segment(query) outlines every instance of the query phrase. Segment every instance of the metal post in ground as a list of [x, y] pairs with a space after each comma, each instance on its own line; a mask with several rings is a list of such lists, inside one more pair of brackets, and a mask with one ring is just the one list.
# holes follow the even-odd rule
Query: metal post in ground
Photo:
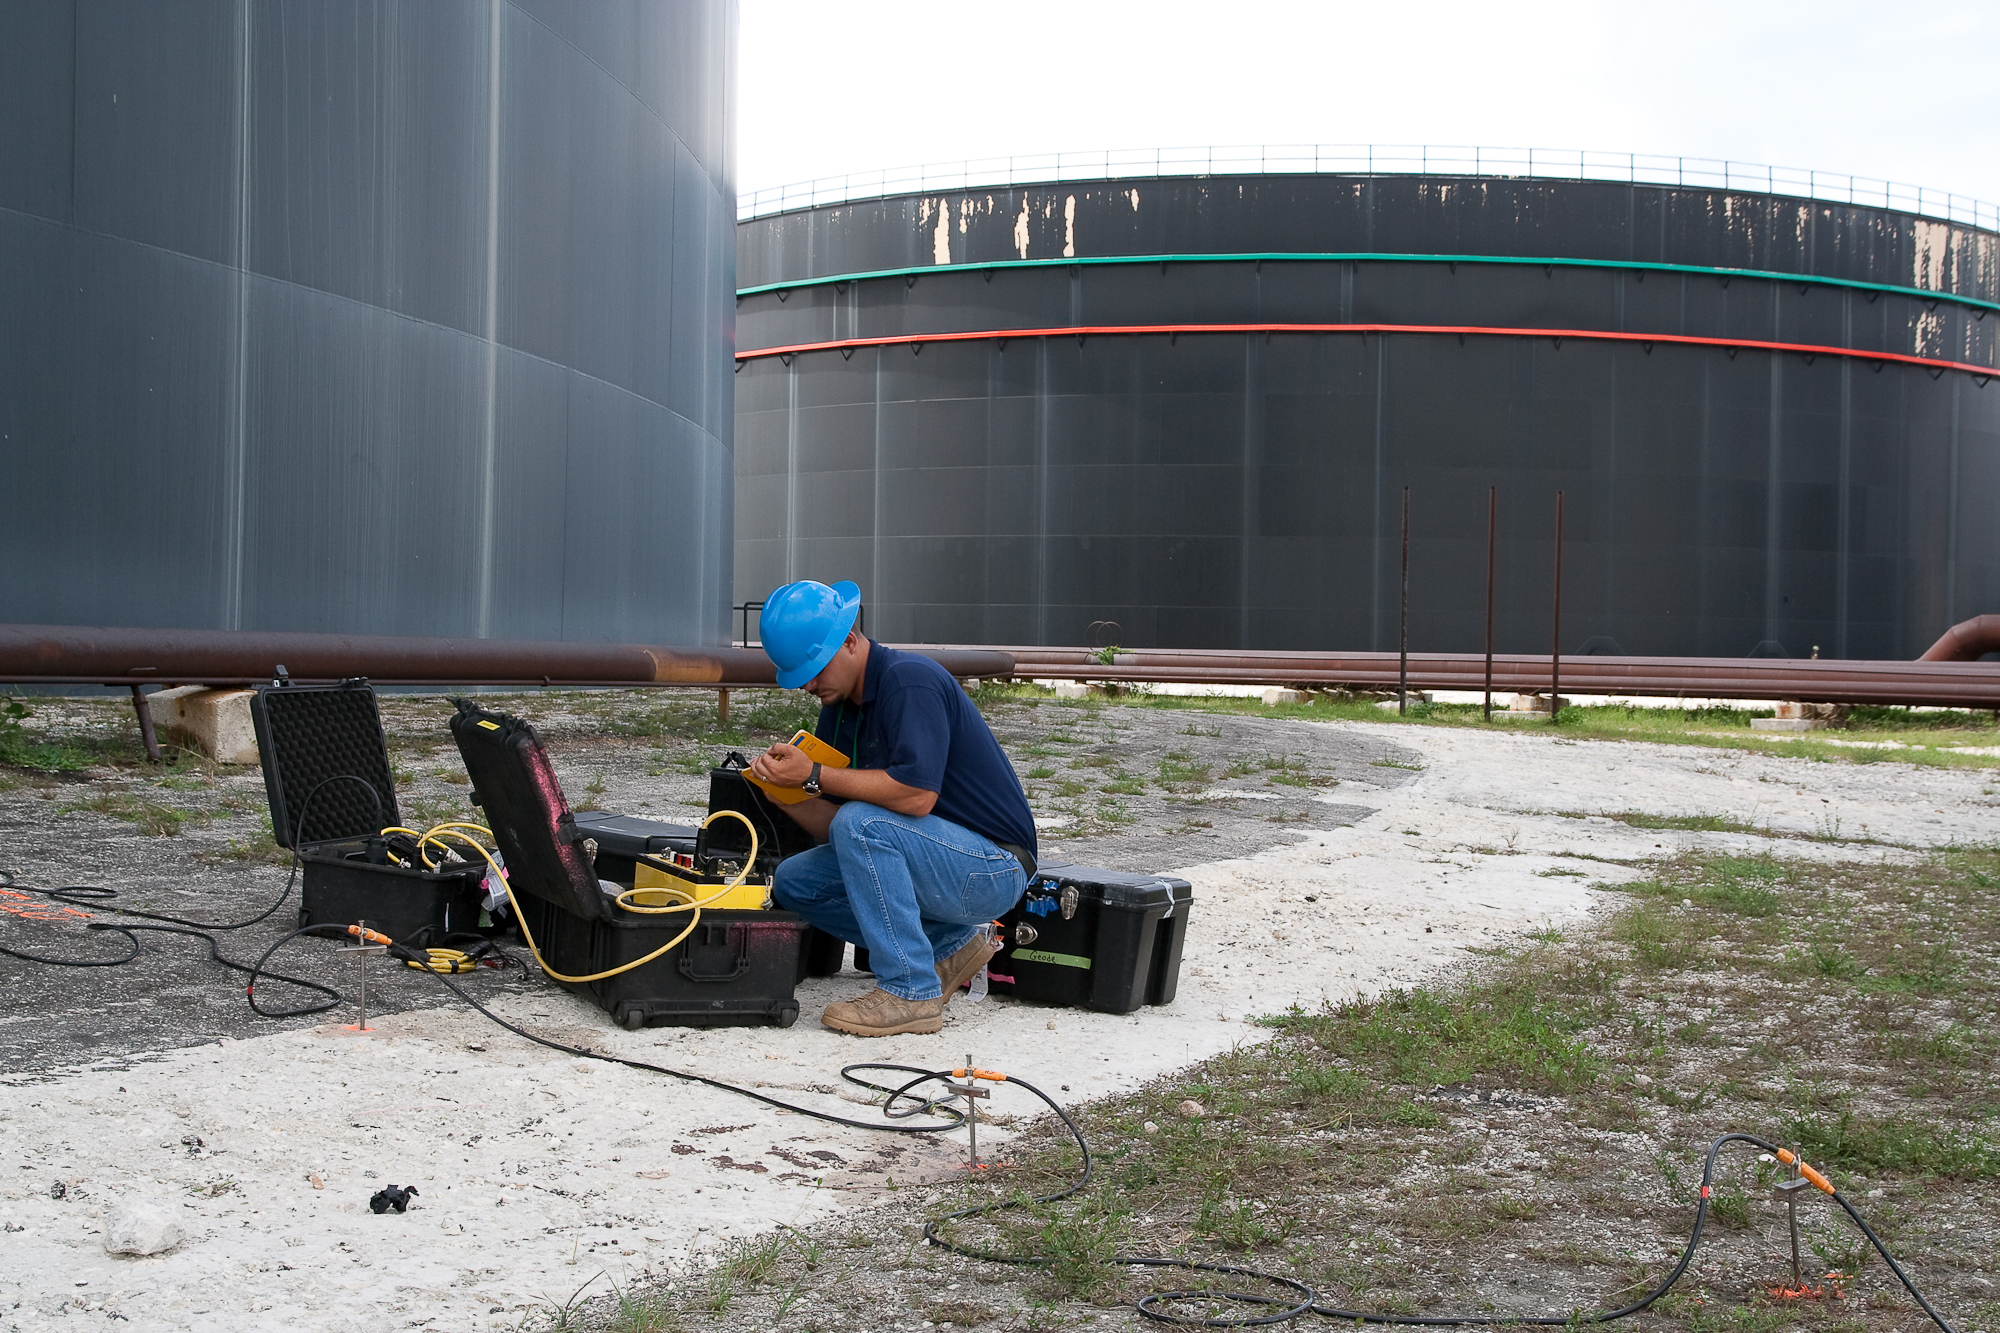
[[1410, 488], [1406, 486], [1402, 490], [1401, 571], [1401, 601], [1399, 639], [1399, 671], [1398, 714], [1403, 716], [1407, 712], [1408, 677], [1408, 602], [1409, 580], [1409, 522]]
[[722, 688], [718, 693], [718, 723], [720, 727], [727, 728], [730, 720], [730, 691]]
[[1497, 521], [1497, 486], [1489, 486], [1489, 495], [1486, 600], [1484, 699], [1484, 721], [1490, 724], [1492, 713], [1494, 604], [1495, 588], [1495, 548]]
[[160, 763], [162, 758], [149, 708], [146, 702], [142, 686], [134, 684], [130, 686], [143, 745], [149, 760], [154, 763]]
[[1560, 630], [1563, 536], [1564, 493], [1559, 489], [1556, 495], [1556, 519], [1554, 551], [1554, 593], [1550, 707], [1552, 724], [1558, 720], [1560, 705]]

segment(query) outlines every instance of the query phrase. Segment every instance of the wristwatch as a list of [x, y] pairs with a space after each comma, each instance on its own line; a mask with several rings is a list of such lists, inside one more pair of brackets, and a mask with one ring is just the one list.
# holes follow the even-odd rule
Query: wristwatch
[[811, 796], [819, 796], [823, 792], [820, 779], [822, 765], [818, 762], [814, 762], [808, 776], [802, 785], [802, 790]]

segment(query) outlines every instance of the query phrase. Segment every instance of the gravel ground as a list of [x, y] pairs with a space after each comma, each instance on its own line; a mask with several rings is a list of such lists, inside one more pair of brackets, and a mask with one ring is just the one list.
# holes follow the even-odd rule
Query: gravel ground
[[[952, 1290], [1003, 1326], [1044, 1327], [1034, 1286], [912, 1244], [913, 1187], [953, 1178], [958, 1141], [902, 1142], [771, 1112], [737, 1098], [535, 1048], [438, 999], [429, 978], [389, 973], [372, 992], [384, 1015], [368, 1039], [339, 1031], [350, 1011], [276, 1024], [246, 1016], [239, 987], [193, 939], [148, 940], [128, 967], [60, 970], [0, 959], [7, 1075], [0, 1087], [0, 1211], [19, 1257], [0, 1281], [0, 1328], [80, 1327], [465, 1328], [536, 1326], [586, 1281], [635, 1289], [666, 1273], [704, 1273], [783, 1224], [849, 1269], [845, 1315], [811, 1319], [763, 1294], [710, 1314], [704, 1326], [739, 1328], [933, 1325]], [[1000, 703], [990, 710], [1045, 824], [1044, 857], [1181, 873], [1197, 887], [1179, 999], [1171, 1007], [1115, 1017], [1003, 1000], [955, 1004], [945, 1036], [858, 1043], [811, 1025], [819, 1007], [866, 984], [852, 972], [799, 988], [806, 1019], [796, 1029], [619, 1032], [596, 1010], [538, 980], [477, 979], [497, 1010], [548, 1035], [868, 1115], [836, 1071], [857, 1057], [931, 1066], [970, 1051], [1071, 1101], [1130, 1090], [1259, 1035], [1253, 1017], [1432, 978], [1494, 942], [1589, 911], [1592, 880], [1617, 881], [1661, 850], [1771, 848], [1799, 858], [1905, 855], [1895, 846], [1834, 847], [1811, 838], [1830, 818], [1920, 845], [1993, 837], [1986, 774], [1877, 764], [1840, 771], [1770, 756], [1528, 736], [1156, 711], [1088, 703]], [[165, 777], [113, 763], [70, 778], [12, 774], [0, 798], [0, 862], [26, 884], [115, 884], [128, 904], [211, 920], [255, 914], [282, 888], [255, 775], [190, 764]], [[505, 704], [538, 722], [574, 805], [685, 819], [703, 802], [707, 763], [797, 725], [797, 704], [743, 695], [728, 729], [699, 701], [613, 692], [530, 697]], [[470, 813], [440, 700], [384, 700], [406, 820]], [[105, 1210], [133, 1194], [174, 1199], [190, 1239], [154, 1259], [109, 1258], [96, 1240]], [[70, 923], [27, 920], [8, 898], [7, 946], [78, 956], [106, 944]], [[1764, 834], [1642, 829], [1610, 815], [1642, 809], [1667, 814], [1726, 809], [1754, 816]], [[54, 735], [130, 728], [108, 703], [43, 703], [32, 723]], [[381, 1183], [416, 1181], [424, 1192], [408, 1216], [373, 1217], [363, 1203]], [[286, 954], [287, 968], [347, 988], [348, 967], [313, 945]], [[284, 928], [285, 910], [222, 939], [229, 957], [250, 958]], [[1069, 1310], [1060, 1318], [1130, 1322], [1130, 1312]], [[1009, 1119], [1033, 1114], [1021, 1099], [995, 1108]]]

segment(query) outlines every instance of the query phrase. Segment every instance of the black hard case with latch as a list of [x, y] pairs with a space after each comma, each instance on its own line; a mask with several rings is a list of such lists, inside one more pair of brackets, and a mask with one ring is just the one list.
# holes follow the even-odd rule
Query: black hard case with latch
[[1129, 1013], [1145, 1005], [1165, 1005], [1174, 999], [1193, 891], [1187, 881], [1167, 876], [1134, 874], [1076, 865], [1041, 865], [1020, 902], [1001, 918], [1005, 943], [988, 967], [991, 992], [1115, 1013]]
[[[690, 914], [650, 915], [625, 911], [599, 884], [598, 861], [605, 853], [590, 829], [604, 827], [601, 811], [582, 821], [571, 812], [541, 743], [527, 722], [461, 701], [450, 725], [479, 802], [502, 853], [525, 932], [533, 937], [548, 967], [571, 976], [588, 976], [643, 958], [687, 928]], [[787, 911], [707, 909], [686, 940], [653, 962], [597, 981], [559, 983], [596, 1003], [627, 1029], [655, 1025], [700, 1026], [792, 1025], [799, 1013], [794, 991], [801, 967], [805, 920]]]
[[435, 872], [390, 865], [381, 845], [380, 829], [400, 823], [386, 741], [373, 688], [358, 678], [332, 686], [276, 685], [260, 688], [250, 705], [276, 840], [283, 846], [296, 848], [302, 869], [300, 926], [361, 923], [398, 941], [418, 942], [428, 929], [430, 940], [480, 929], [482, 864]]

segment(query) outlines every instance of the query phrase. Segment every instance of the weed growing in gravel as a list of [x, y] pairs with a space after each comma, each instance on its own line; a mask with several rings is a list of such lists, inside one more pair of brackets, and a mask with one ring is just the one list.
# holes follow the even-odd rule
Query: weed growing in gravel
[[218, 812], [207, 810], [189, 810], [167, 805], [125, 792], [101, 792], [59, 807], [59, 813], [84, 811], [103, 815], [130, 823], [151, 836], [177, 836], [189, 825], [199, 826], [212, 821]]
[[[117, 737], [97, 736], [75, 736], [63, 739], [45, 737], [25, 724], [35, 715], [24, 700], [0, 696], [0, 766], [10, 766], [42, 772], [64, 772], [82, 770], [121, 758], [132, 759], [134, 749]], [[136, 739], [136, 720], [131, 729]]]

